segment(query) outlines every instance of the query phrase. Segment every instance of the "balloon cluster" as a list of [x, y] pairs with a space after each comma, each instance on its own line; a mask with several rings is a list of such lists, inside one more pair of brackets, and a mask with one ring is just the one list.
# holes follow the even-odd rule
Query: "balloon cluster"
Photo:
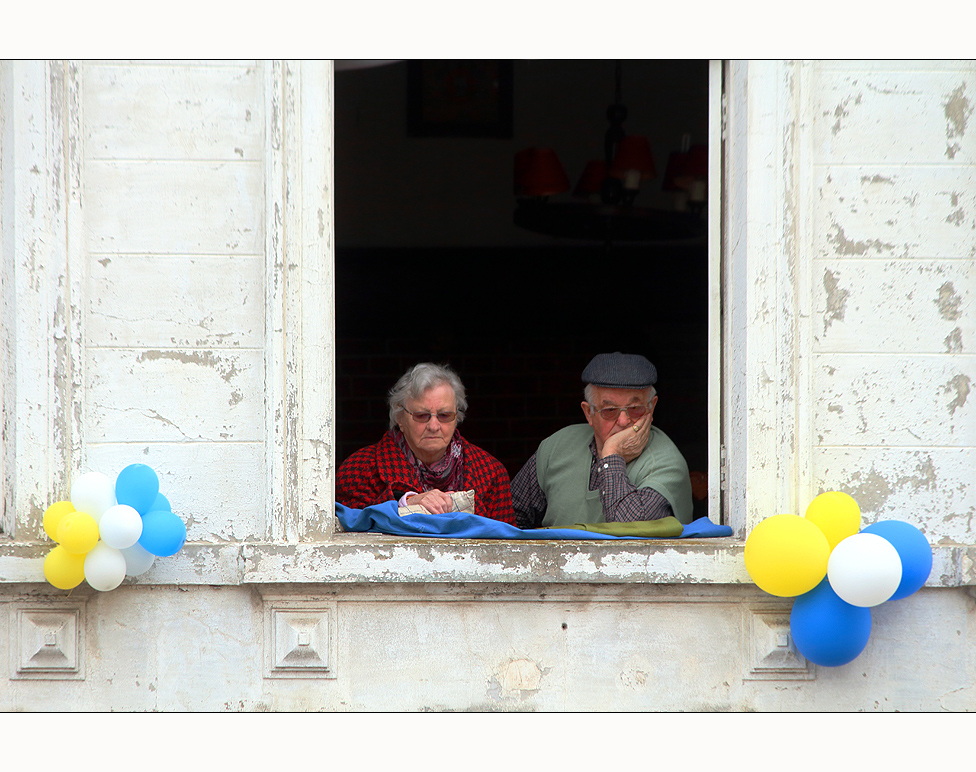
[[881, 521], [860, 529], [861, 510], [853, 497], [835, 490], [818, 495], [810, 504], [804, 517], [788, 514], [771, 516], [758, 524], [746, 540], [744, 555], [747, 570], [755, 583], [766, 592], [779, 597], [795, 597], [790, 619], [791, 635], [798, 651], [808, 660], [823, 666], [840, 666], [853, 660], [866, 648], [872, 625], [871, 608], [890, 600], [898, 600], [913, 594], [924, 584], [932, 569], [932, 549], [923, 533], [910, 524], [892, 520]]
[[71, 589], [85, 581], [96, 590], [109, 591], [119, 586], [126, 576], [137, 576], [149, 570], [156, 558], [175, 555], [186, 541], [186, 529], [182, 520], [174, 514], [168, 501], [159, 491], [159, 480], [154, 470], [145, 464], [132, 464], [121, 471], [114, 485], [106, 475], [96, 472], [85, 473], [71, 484], [70, 500], [53, 503], [43, 514], [43, 529], [57, 544], [44, 559], [43, 570], [47, 582], [60, 589]]

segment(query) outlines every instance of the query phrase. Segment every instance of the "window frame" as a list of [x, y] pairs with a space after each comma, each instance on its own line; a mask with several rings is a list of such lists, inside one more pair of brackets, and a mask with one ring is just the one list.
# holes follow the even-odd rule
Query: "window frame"
[[[238, 584], [256, 582], [425, 581], [608, 582], [646, 580], [651, 574], [663, 583], [690, 576], [692, 581], [740, 581], [734, 548], [715, 563], [715, 544], [664, 542], [548, 542], [480, 544], [334, 533], [335, 372], [333, 148], [333, 62], [273, 61], [265, 66], [265, 302], [266, 530], [262, 543], [190, 544], [153, 574], [152, 583]], [[7, 581], [34, 582], [47, 544], [23, 537], [38, 532], [36, 511], [17, 520], [13, 543], [0, 554], [0, 564]], [[83, 443], [64, 446], [63, 478], [84, 465]], [[80, 70], [61, 64], [74, 107], [69, 112], [77, 122]], [[58, 104], [39, 83], [33, 94], [35, 107], [63, 119]], [[50, 133], [40, 151], [63, 155], [61, 130]], [[85, 393], [79, 380], [62, 402], [84, 410]], [[712, 63], [710, 104], [720, 104], [721, 69]], [[714, 465], [718, 422], [714, 415], [709, 422], [711, 458]], [[78, 246], [65, 259], [77, 268], [71, 275], [84, 275]], [[718, 170], [710, 168], [712, 201], [720, 200]], [[65, 338], [80, 347], [80, 333], [56, 336], [50, 329], [44, 339]], [[718, 475], [710, 468], [710, 499], [717, 501]], [[78, 194], [75, 184], [62, 227], [66, 227]], [[721, 121], [710, 115], [710, 133], [720, 130]], [[16, 487], [18, 501], [29, 495], [26, 485]], [[80, 133], [81, 126], [72, 124], [67, 134]], [[710, 214], [710, 230], [721, 222]], [[720, 324], [712, 308], [709, 324]], [[80, 173], [71, 166], [72, 181]], [[711, 259], [721, 260], [717, 249]]]

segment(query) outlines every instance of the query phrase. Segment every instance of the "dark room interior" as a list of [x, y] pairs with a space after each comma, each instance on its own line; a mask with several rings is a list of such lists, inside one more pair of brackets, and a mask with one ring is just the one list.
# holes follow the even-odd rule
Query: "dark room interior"
[[[449, 364], [459, 373], [468, 393], [469, 410], [460, 433], [499, 458], [513, 477], [545, 436], [569, 423], [583, 422], [581, 371], [595, 353], [616, 350], [646, 355], [659, 369], [657, 424], [677, 443], [692, 470], [705, 470], [707, 441], [707, 252], [703, 211], [682, 177], [677, 187], [668, 162], [707, 142], [708, 64], [704, 61], [518, 61], [510, 62], [438, 62], [338, 63], [335, 78], [336, 331], [336, 457], [339, 463], [357, 448], [376, 442], [388, 426], [387, 391], [407, 368], [421, 360]], [[633, 202], [606, 201], [621, 188], [575, 197], [574, 187], [588, 161], [604, 158], [610, 112], [619, 122], [621, 104], [627, 108], [622, 133], [649, 137], [656, 176], [642, 180]], [[516, 196], [516, 154], [527, 148], [552, 148], [558, 155], [571, 187], [546, 195], [526, 185]], [[516, 225], [516, 207], [549, 207]], [[579, 229], [592, 220], [597, 231]]]

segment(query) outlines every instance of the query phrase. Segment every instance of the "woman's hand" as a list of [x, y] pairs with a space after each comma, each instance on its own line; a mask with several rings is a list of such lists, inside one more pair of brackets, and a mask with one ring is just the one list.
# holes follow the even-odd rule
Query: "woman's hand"
[[408, 506], [421, 505], [431, 514], [439, 514], [454, 511], [454, 507], [452, 498], [450, 494], [433, 488], [432, 490], [407, 498], [405, 502]]

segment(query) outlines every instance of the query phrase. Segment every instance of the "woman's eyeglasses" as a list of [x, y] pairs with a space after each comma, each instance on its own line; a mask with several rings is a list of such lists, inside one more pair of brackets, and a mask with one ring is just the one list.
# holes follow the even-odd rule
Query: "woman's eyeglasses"
[[439, 423], [449, 423], [454, 421], [457, 415], [456, 411], [450, 412], [445, 411], [434, 413], [427, 411], [412, 412], [404, 407], [404, 411], [410, 415], [414, 421], [420, 424], [425, 424], [429, 422], [432, 416], [436, 416]]
[[646, 405], [642, 405], [618, 407], [607, 407], [600, 409], [591, 403], [588, 403], [593, 411], [598, 412], [602, 419], [609, 422], [617, 420], [621, 411], [626, 411], [629, 418], [635, 421], [646, 415], [649, 411], [650, 407]]

